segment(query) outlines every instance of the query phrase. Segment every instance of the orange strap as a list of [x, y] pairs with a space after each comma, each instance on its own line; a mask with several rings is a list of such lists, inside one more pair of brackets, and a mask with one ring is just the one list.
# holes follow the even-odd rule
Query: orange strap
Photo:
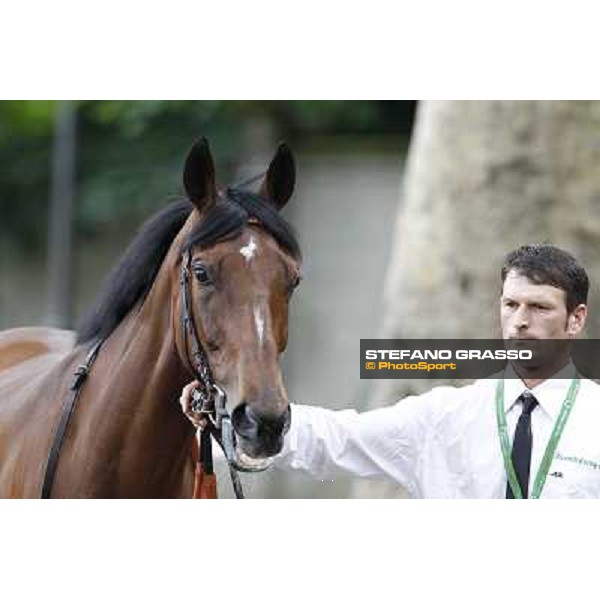
[[192, 499], [217, 499], [217, 483], [216, 474], [206, 474], [203, 469], [203, 465], [197, 461], [196, 465], [194, 487]]
[[195, 465], [195, 475], [192, 499], [217, 499], [217, 479], [215, 473], [205, 474], [197, 437], [194, 437], [194, 441], [192, 447], [192, 455]]

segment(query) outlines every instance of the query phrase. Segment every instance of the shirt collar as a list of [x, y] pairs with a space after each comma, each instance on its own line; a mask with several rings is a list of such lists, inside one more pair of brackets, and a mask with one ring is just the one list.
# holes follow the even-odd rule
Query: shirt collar
[[[540, 406], [551, 418], [556, 419], [562, 406], [572, 380], [576, 374], [575, 366], [570, 362], [551, 378], [546, 380], [540, 384], [529, 390], [537, 400]], [[510, 363], [506, 369], [505, 373], [504, 392], [504, 405], [505, 413], [508, 413], [513, 407], [522, 393], [528, 389], [520, 378], [515, 373]]]

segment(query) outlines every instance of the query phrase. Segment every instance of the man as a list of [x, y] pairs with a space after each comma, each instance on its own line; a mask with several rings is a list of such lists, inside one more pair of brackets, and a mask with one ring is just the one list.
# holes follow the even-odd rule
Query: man
[[[292, 405], [292, 427], [277, 462], [285, 468], [300, 469], [322, 478], [338, 470], [362, 477], [387, 477], [401, 484], [414, 498], [567, 498], [600, 497], [600, 387], [590, 380], [578, 378], [567, 354], [557, 353], [554, 362], [528, 368], [522, 365], [513, 365], [520, 377], [480, 380], [463, 388], [437, 387], [425, 394], [406, 398], [392, 406], [359, 414], [355, 410], [334, 411], [312, 406]], [[585, 271], [570, 254], [550, 244], [523, 246], [507, 256], [501, 272], [500, 318], [503, 338], [509, 340], [562, 340], [567, 341], [578, 337], [585, 325], [589, 282]], [[184, 389], [181, 405], [192, 420], [197, 419], [188, 409], [192, 384]]]

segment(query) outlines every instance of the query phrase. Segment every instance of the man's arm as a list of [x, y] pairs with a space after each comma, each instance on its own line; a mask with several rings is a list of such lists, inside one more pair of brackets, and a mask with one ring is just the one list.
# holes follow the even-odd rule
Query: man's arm
[[291, 405], [291, 427], [285, 438], [284, 448], [276, 460], [276, 465], [285, 468], [302, 470], [318, 477], [325, 477], [332, 474], [337, 470], [361, 477], [388, 477], [414, 492], [417, 485], [417, 471], [428, 431], [428, 420], [431, 392], [418, 397], [409, 397], [392, 406], [362, 413], [351, 410], [335, 411], [317, 407], [301, 405]]
[[[321, 478], [340, 471], [360, 477], [387, 477], [406, 487], [415, 497], [418, 493], [424, 451], [435, 427], [437, 408], [448, 407], [451, 394], [457, 388], [439, 387], [421, 395], [408, 397], [389, 407], [359, 413], [354, 410], [336, 411], [313, 406], [292, 404], [291, 409], [291, 426], [285, 437], [284, 447], [274, 463], [281, 468], [302, 470]], [[183, 388], [180, 400], [183, 411], [196, 426], [203, 426], [202, 419], [190, 409], [191, 391], [200, 384], [194, 381]]]

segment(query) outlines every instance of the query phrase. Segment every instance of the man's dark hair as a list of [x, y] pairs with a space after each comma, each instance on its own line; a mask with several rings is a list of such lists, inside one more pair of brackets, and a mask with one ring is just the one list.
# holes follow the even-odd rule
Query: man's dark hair
[[589, 279], [584, 269], [571, 254], [550, 244], [535, 244], [531, 245], [525, 245], [511, 252], [506, 257], [500, 274], [503, 284], [508, 273], [513, 270], [526, 277], [534, 283], [550, 285], [564, 290], [566, 294], [566, 307], [569, 314], [580, 304], [586, 304], [589, 286]]

